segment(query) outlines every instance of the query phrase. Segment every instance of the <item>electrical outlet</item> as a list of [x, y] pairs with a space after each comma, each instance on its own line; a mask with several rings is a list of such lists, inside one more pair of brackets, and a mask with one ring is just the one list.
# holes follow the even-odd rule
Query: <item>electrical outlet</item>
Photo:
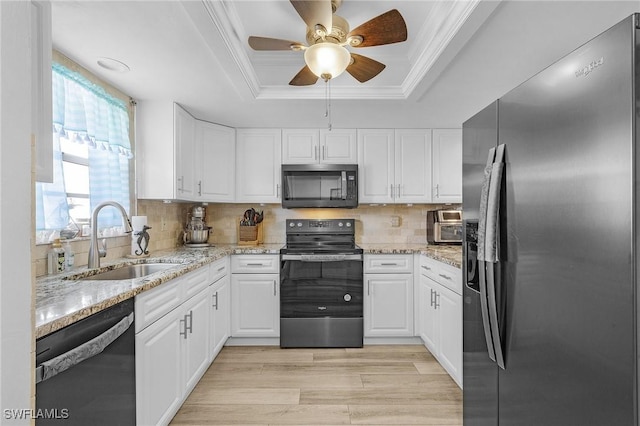
[[392, 216], [391, 219], [391, 223], [392, 227], [399, 227], [401, 222], [401, 220], [400, 216]]

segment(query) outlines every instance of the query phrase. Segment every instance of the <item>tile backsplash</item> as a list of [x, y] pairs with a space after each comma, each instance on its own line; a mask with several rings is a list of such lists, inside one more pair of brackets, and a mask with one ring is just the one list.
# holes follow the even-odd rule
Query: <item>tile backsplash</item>
[[[426, 211], [444, 208], [459, 208], [459, 205], [424, 204], [418, 205], [363, 205], [354, 209], [284, 209], [278, 204], [257, 205], [247, 204], [210, 204], [205, 207], [207, 211], [206, 224], [212, 227], [209, 242], [215, 244], [235, 244], [238, 240], [238, 227], [244, 211], [251, 208], [264, 212], [263, 231], [265, 244], [283, 244], [285, 240], [285, 220], [291, 218], [352, 218], [356, 220], [356, 242], [361, 244], [404, 243], [426, 243]], [[194, 204], [184, 203], [164, 203], [160, 201], [139, 200], [137, 215], [147, 216], [150, 237], [149, 248], [150, 252], [168, 249], [182, 245], [182, 234], [188, 213]], [[108, 248], [106, 260], [119, 258], [129, 254], [131, 237], [127, 236], [109, 238], [107, 244]], [[34, 254], [36, 276], [46, 275], [47, 270], [47, 253], [51, 246], [45, 244], [36, 246]], [[87, 237], [70, 244], [75, 252], [75, 266], [86, 266], [90, 241]]]

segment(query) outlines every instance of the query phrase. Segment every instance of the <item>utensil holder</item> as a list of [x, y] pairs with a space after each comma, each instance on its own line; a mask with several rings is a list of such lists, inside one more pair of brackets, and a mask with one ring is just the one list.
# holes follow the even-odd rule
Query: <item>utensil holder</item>
[[258, 245], [263, 243], [263, 239], [262, 224], [261, 223], [251, 226], [239, 226], [239, 232], [238, 245]]

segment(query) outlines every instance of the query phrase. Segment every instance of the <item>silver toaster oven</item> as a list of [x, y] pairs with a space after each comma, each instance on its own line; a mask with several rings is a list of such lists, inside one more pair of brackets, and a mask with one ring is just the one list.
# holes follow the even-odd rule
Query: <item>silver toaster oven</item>
[[461, 244], [463, 239], [462, 214], [461, 210], [437, 210], [427, 212], [427, 242], [433, 244]]

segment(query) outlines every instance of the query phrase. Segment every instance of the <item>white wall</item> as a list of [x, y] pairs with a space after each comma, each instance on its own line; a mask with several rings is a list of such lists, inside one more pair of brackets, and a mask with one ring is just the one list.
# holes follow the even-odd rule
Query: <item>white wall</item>
[[23, 1], [0, 1], [0, 411], [0, 425], [30, 424], [29, 419], [9, 419], [6, 410], [13, 409], [27, 409], [31, 407], [33, 392], [32, 378], [33, 364], [32, 336], [33, 322], [32, 293], [33, 279], [31, 258], [32, 222], [31, 113], [30, 23], [31, 3]]

